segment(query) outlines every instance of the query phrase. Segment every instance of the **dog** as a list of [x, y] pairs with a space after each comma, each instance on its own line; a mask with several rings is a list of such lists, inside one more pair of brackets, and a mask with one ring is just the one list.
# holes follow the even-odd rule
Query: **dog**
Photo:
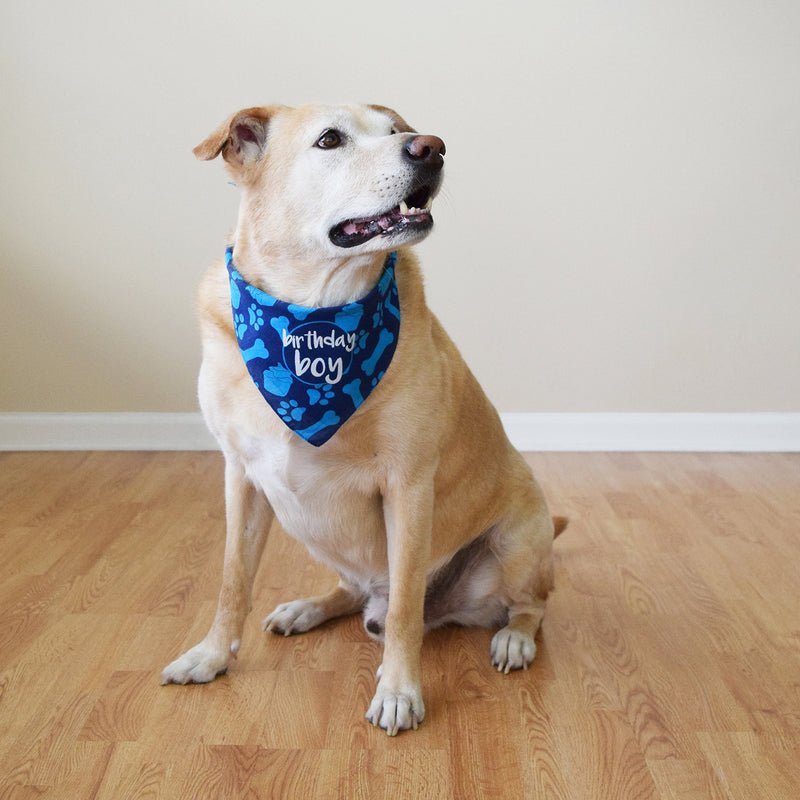
[[225, 258], [206, 272], [197, 295], [203, 351], [198, 394], [204, 417], [225, 456], [226, 540], [222, 583], [216, 615], [206, 638], [163, 669], [161, 683], [205, 683], [224, 673], [239, 650], [254, 578], [273, 519], [340, 575], [338, 585], [326, 594], [282, 603], [264, 621], [263, 630], [286, 635], [303, 633], [334, 617], [362, 612], [367, 635], [385, 643], [376, 691], [365, 717], [391, 735], [417, 727], [425, 717], [420, 664], [424, 631], [450, 624], [501, 628], [491, 640], [490, 661], [501, 672], [527, 668], [536, 653], [535, 639], [553, 583], [552, 541], [566, 522], [550, 516], [544, 495], [524, 459], [507, 440], [499, 416], [426, 303], [420, 267], [409, 246], [423, 239], [433, 227], [431, 205], [441, 186], [446, 145], [439, 137], [419, 134], [386, 106], [259, 106], [234, 113], [193, 151], [201, 161], [221, 157], [242, 194], [237, 225]]

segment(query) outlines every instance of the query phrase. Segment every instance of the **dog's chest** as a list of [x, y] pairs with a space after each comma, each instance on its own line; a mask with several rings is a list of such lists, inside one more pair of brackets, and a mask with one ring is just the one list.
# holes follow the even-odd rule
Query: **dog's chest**
[[[250, 444], [246, 470], [251, 481], [262, 490], [269, 500], [280, 523], [287, 533], [304, 544], [317, 559], [322, 560], [360, 584], [387, 572], [386, 543], [382, 501], [374, 465], [362, 464], [342, 458], [331, 458], [329, 454], [300, 441], [283, 437], [271, 437]], [[336, 446], [331, 442], [326, 448]]]

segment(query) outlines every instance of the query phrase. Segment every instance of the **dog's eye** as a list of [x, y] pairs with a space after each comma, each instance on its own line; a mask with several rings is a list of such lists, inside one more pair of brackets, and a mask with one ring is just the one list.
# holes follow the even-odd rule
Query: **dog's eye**
[[317, 141], [316, 146], [322, 149], [333, 149], [340, 146], [343, 141], [343, 136], [338, 131], [331, 129], [325, 131]]

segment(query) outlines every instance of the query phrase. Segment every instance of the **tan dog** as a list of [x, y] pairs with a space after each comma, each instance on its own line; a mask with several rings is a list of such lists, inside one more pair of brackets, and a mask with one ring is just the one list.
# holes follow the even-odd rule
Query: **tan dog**
[[421, 690], [420, 654], [424, 631], [447, 624], [505, 626], [492, 638], [491, 661], [502, 672], [527, 667], [536, 654], [534, 641], [553, 582], [552, 545], [555, 530], [542, 493], [525, 461], [507, 440], [497, 414], [426, 303], [418, 262], [405, 246], [423, 238], [433, 225], [429, 205], [440, 187], [445, 146], [438, 137], [417, 135], [394, 111], [376, 106], [335, 107], [255, 108], [235, 113], [194, 151], [203, 161], [222, 155], [242, 194], [231, 262], [244, 281], [269, 296], [303, 307], [345, 306], [371, 293], [385, 273], [387, 253], [399, 249], [395, 271], [401, 322], [396, 349], [385, 375], [355, 412], [324, 445], [316, 447], [291, 430], [268, 404], [248, 371], [234, 328], [228, 271], [220, 262], [205, 275], [199, 295], [203, 356], [198, 389], [204, 415], [226, 458], [227, 534], [221, 592], [215, 620], [204, 640], [164, 669], [161, 683], [206, 683], [225, 671], [239, 647], [255, 574], [273, 518], [341, 576], [338, 586], [327, 594], [282, 604], [264, 620], [264, 630], [287, 634], [305, 632], [331, 618], [363, 611], [366, 631], [386, 643], [377, 688], [366, 718], [391, 734], [417, 726], [425, 714]]

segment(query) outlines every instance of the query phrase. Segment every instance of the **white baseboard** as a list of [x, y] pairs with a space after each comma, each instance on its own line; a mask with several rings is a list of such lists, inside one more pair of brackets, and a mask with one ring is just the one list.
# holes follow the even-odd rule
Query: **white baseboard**
[[[641, 451], [800, 452], [800, 413], [501, 413], [506, 431], [516, 447], [524, 451]], [[83, 450], [213, 450], [218, 448], [198, 413], [0, 413], [0, 451]]]
[[55, 450], [215, 450], [217, 446], [207, 429], [200, 413], [0, 413], [0, 451], [21, 450], [32, 451]]
[[524, 451], [570, 451], [755, 452], [800, 452], [800, 413], [523, 413], [507, 413], [501, 415], [508, 435], [517, 448]]

